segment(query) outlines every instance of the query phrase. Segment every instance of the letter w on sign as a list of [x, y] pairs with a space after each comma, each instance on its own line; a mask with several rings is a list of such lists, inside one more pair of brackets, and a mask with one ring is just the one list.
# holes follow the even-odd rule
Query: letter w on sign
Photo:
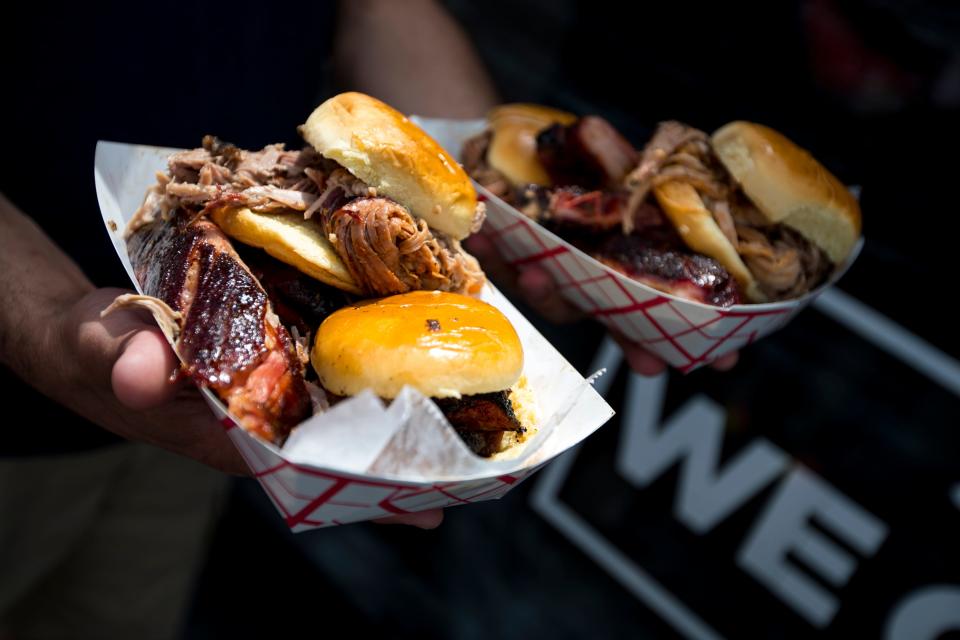
[[617, 461], [618, 472], [637, 489], [647, 486], [676, 463], [682, 464], [674, 511], [677, 518], [697, 534], [705, 534], [783, 473], [789, 462], [789, 456], [765, 439], [754, 440], [719, 468], [726, 417], [722, 408], [705, 396], [696, 396], [689, 401], [659, 429], [659, 425], [667, 378], [665, 374], [652, 378], [643, 378], [632, 373], [629, 379], [624, 423]]

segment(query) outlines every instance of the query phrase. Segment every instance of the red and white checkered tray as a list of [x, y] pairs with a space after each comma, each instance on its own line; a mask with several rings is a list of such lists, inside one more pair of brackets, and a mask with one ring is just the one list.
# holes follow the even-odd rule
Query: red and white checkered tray
[[[551, 274], [566, 299], [610, 328], [618, 331], [660, 357], [672, 366], [685, 373], [706, 365], [723, 355], [740, 349], [784, 326], [828, 286], [836, 282], [857, 257], [862, 246], [861, 240], [844, 266], [823, 286], [799, 299], [767, 304], [745, 304], [722, 308], [686, 300], [657, 290], [634, 280], [604, 265], [536, 223], [479, 185], [474, 183], [487, 205], [487, 219], [483, 231], [491, 237], [505, 260], [516, 266], [539, 264]], [[483, 130], [486, 123], [476, 120], [462, 121], [414, 117], [416, 122], [455, 157], [459, 157], [463, 141]]]
[[[433, 403], [409, 387], [388, 407], [368, 391], [302, 422], [281, 449], [243, 431], [218, 399], [205, 388], [202, 394], [288, 525], [298, 531], [498, 498], [553, 458], [587, 437], [613, 415], [613, 411], [593, 388], [499, 292], [488, 286], [481, 297], [501, 309], [519, 333], [525, 354], [524, 373], [539, 409], [538, 429], [512, 459], [486, 460], [472, 455]], [[95, 181], [103, 219], [120, 258], [138, 289], [122, 234], [131, 215], [138, 208], [157, 171], [165, 169], [167, 155], [177, 150], [101, 142], [96, 149]]]

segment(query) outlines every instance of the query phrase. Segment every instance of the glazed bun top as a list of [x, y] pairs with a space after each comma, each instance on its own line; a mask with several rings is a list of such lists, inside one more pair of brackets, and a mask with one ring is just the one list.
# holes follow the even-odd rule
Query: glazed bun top
[[349, 92], [330, 98], [314, 110], [300, 130], [304, 139], [325, 157], [334, 160], [363, 182], [408, 208], [414, 215], [424, 219], [430, 227], [460, 240], [478, 230], [483, 221], [482, 207], [478, 210], [476, 193], [469, 178], [457, 161], [421, 129], [401, 113], [381, 101], [361, 93]]
[[715, 131], [711, 139], [713, 150], [745, 193], [771, 223], [782, 223], [794, 229], [823, 250], [834, 264], [843, 263], [861, 234], [861, 215], [858, 202], [844, 185], [806, 151], [769, 127], [737, 120]]
[[382, 398], [395, 398], [406, 384], [427, 396], [437, 398], [455, 397], [506, 390], [517, 382], [523, 370], [523, 351], [518, 335], [509, 320], [495, 307], [471, 297], [451, 293], [419, 291], [385, 298], [344, 308], [329, 316], [319, 327], [310, 358], [324, 388], [337, 395], [350, 396], [368, 388]]
[[530, 184], [550, 186], [550, 178], [538, 158], [536, 137], [538, 133], [555, 124], [570, 125], [577, 119], [575, 115], [548, 107], [531, 104], [518, 103], [498, 106], [490, 111], [487, 118], [492, 136], [487, 154], [487, 162], [515, 186], [524, 186]]

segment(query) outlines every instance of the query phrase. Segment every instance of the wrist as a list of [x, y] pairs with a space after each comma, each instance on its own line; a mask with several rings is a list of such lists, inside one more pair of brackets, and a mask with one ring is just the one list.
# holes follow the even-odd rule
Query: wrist
[[21, 307], [19, 311], [6, 314], [3, 320], [3, 336], [0, 362], [25, 382], [47, 396], [55, 398], [59, 395], [57, 391], [61, 388], [69, 358], [65, 358], [63, 349], [64, 319], [69, 313], [70, 306], [68, 302], [56, 303], [46, 301], [42, 304], [31, 305], [29, 309]]

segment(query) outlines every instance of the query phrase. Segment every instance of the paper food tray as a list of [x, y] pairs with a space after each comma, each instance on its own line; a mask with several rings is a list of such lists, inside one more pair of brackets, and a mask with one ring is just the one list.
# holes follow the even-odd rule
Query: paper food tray
[[[530, 219], [474, 181], [475, 186], [487, 205], [487, 218], [484, 229], [506, 261], [515, 266], [538, 264], [550, 273], [563, 296], [581, 310], [657, 355], [673, 367], [685, 373], [706, 365], [726, 354], [740, 349], [781, 328], [847, 271], [859, 254], [863, 243], [862, 237], [843, 266], [836, 270], [828, 282], [800, 298], [765, 304], [743, 304], [722, 308], [687, 300], [662, 292], [628, 277], [601, 263]], [[485, 121], [436, 119], [413, 116], [413, 120], [457, 159], [464, 141], [486, 129]]]
[[[539, 411], [538, 428], [510, 459], [491, 460], [477, 457], [468, 449], [433, 403], [409, 387], [387, 407], [369, 391], [341, 402], [327, 412], [311, 417], [296, 427], [282, 449], [252, 436], [238, 426], [215, 394], [203, 388], [204, 397], [288, 525], [298, 531], [498, 498], [553, 458], [587, 437], [613, 415], [613, 410], [593, 388], [496, 289], [488, 284], [481, 297], [501, 310], [515, 326], [524, 348], [524, 371]], [[165, 170], [167, 157], [177, 149], [99, 142], [95, 162], [95, 182], [103, 219], [117, 252], [138, 291], [123, 235], [128, 220], [141, 203], [147, 188], [155, 182], [155, 172]]]

